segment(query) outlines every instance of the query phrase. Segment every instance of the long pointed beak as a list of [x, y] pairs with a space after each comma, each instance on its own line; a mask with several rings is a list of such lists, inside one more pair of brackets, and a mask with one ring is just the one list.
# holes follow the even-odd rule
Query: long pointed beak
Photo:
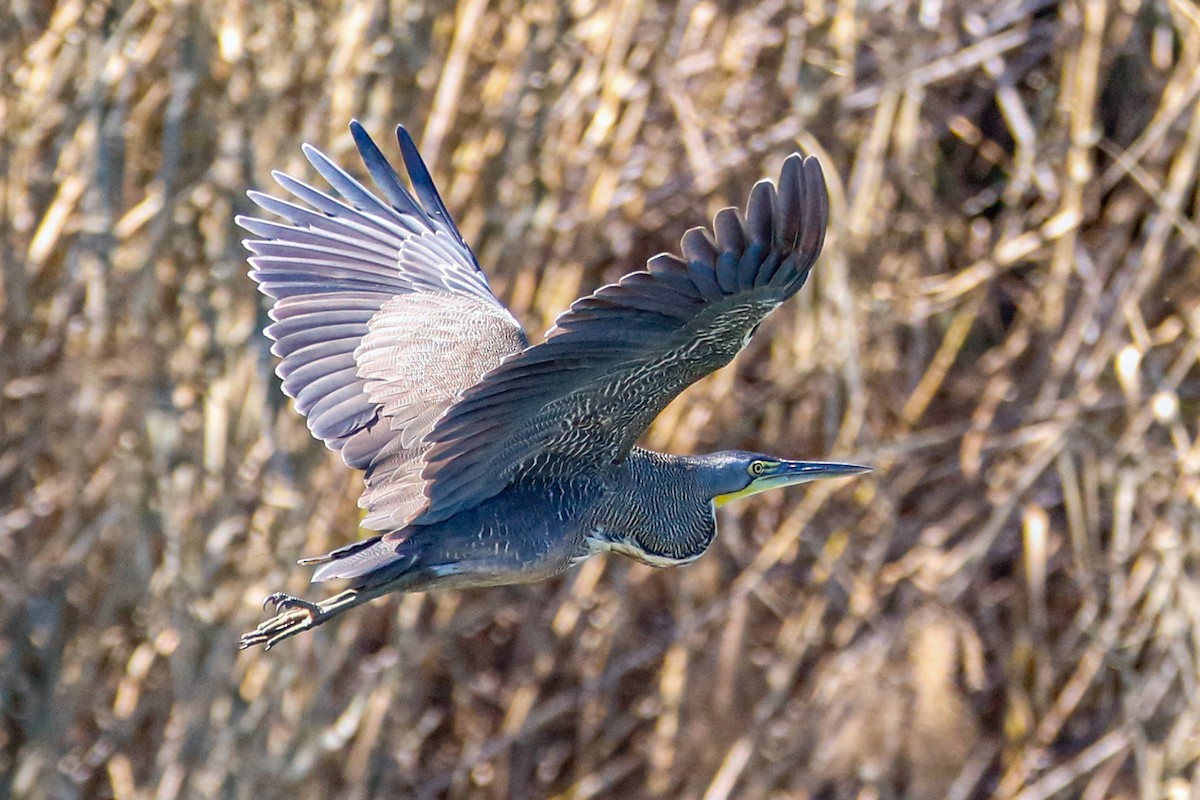
[[870, 467], [844, 463], [826, 462], [779, 461], [773, 464], [762, 474], [757, 477], [745, 488], [739, 491], [714, 498], [715, 505], [720, 507], [731, 501], [769, 490], [820, 479], [851, 476], [871, 471]]
[[870, 472], [872, 468], [854, 464], [829, 462], [780, 461], [754, 480], [751, 485], [755, 493], [762, 491], [820, 479], [844, 477]]

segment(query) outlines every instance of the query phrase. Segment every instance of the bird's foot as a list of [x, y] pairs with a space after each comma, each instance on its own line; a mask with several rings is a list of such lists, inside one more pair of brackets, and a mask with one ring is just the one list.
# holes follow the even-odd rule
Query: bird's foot
[[315, 603], [280, 592], [275, 592], [264, 599], [264, 607], [273, 604], [276, 609], [276, 616], [260, 624], [255, 630], [242, 635], [239, 644], [239, 650], [262, 644], [268, 650], [281, 641], [318, 625], [325, 621], [331, 614], [327, 614], [320, 604]]
[[370, 589], [351, 588], [317, 603], [309, 601], [280, 592], [273, 593], [264, 600], [264, 607], [273, 604], [277, 612], [275, 616], [259, 625], [256, 629], [243, 635], [239, 643], [239, 650], [262, 644], [268, 650], [281, 641], [323, 623], [346, 610], [388, 591], [387, 584]]

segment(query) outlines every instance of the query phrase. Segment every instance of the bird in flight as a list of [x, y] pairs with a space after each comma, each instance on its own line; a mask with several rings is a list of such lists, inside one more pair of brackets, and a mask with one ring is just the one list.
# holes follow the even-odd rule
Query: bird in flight
[[316, 565], [312, 581], [345, 580], [349, 588], [318, 603], [277, 592], [265, 599], [277, 613], [241, 638], [240, 647], [271, 646], [385, 593], [524, 583], [555, 575], [598, 552], [618, 552], [658, 567], [688, 564], [706, 551], [716, 535], [715, 507], [764, 490], [868, 471], [853, 464], [795, 461], [738, 450], [688, 457], [655, 452], [635, 445], [655, 417], [687, 386], [732, 361], [766, 315], [801, 289], [823, 245], [828, 213], [826, 185], [817, 159], [793, 154], [784, 161], [777, 186], [767, 179], [754, 185], [744, 214], [732, 207], [717, 212], [711, 231], [698, 227], [683, 234], [680, 255], [658, 254], [639, 270], [576, 301], [536, 345], [491, 290], [485, 274], [454, 224], [408, 131], [396, 131], [409, 188], [356, 120], [349, 128], [375, 189], [369, 189], [311, 145], [303, 153], [333, 191], [323, 191], [277, 171], [272, 175], [293, 201], [251, 191], [248, 197], [277, 220], [239, 216], [254, 280], [272, 302], [267, 330], [282, 386], [314, 435], [365, 476], [362, 526], [376, 535], [299, 563]]

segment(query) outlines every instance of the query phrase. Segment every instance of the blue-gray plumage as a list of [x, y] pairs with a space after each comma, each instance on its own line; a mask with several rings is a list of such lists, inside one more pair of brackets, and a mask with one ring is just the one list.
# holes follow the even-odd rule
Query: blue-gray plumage
[[659, 567], [687, 563], [704, 553], [716, 534], [715, 507], [731, 499], [809, 480], [858, 474], [866, 468], [845, 464], [787, 461], [736, 450], [695, 457], [659, 454], [634, 445], [659, 412], [687, 386], [733, 359], [768, 313], [801, 288], [823, 245], [828, 209], [824, 180], [817, 160], [793, 154], [784, 161], [778, 189], [768, 180], [755, 184], [744, 216], [734, 207], [717, 212], [712, 234], [700, 227], [684, 233], [681, 257], [663, 253], [649, 260], [648, 267], [575, 302], [539, 344], [531, 346], [522, 328], [490, 290], [486, 277], [451, 219], [407, 130], [396, 129], [411, 193], [360, 124], [353, 122], [350, 131], [381, 199], [311, 146], [303, 152], [337, 196], [273, 172], [280, 185], [307, 207], [252, 191], [250, 199], [285, 223], [239, 216], [238, 223], [256, 238], [247, 240], [253, 279], [274, 302], [268, 329], [283, 386], [314, 434], [365, 475], [363, 526], [380, 534], [302, 563], [318, 565], [312, 580], [348, 579], [350, 588], [318, 604], [276, 592], [277, 615], [243, 637], [240, 646], [272, 645], [382, 593], [529, 582], [553, 575], [600, 551], [620, 552]]

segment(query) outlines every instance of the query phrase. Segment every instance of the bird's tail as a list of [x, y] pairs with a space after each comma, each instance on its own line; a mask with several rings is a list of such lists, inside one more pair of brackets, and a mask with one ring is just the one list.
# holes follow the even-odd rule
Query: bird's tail
[[312, 582], [317, 583], [335, 579], [354, 579], [385, 572], [393, 579], [403, 572], [407, 572], [416, 563], [413, 554], [404, 550], [404, 542], [387, 541], [380, 535], [339, 548], [321, 556], [303, 559], [299, 563], [306, 565], [320, 564], [312, 576]]

